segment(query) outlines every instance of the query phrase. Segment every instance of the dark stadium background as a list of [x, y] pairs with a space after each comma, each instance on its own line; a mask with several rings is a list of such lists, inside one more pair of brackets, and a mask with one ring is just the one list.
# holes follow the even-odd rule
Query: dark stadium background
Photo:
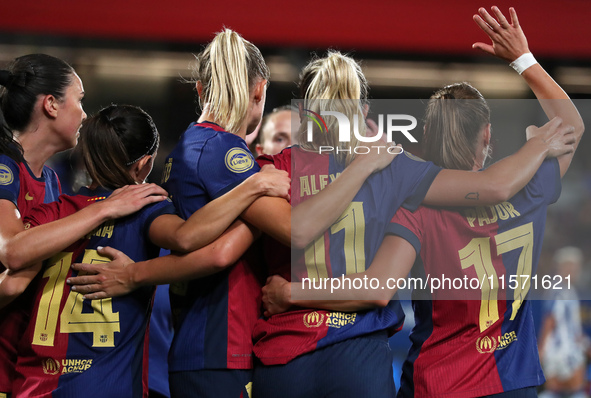
[[[290, 102], [297, 91], [294, 81], [313, 51], [321, 55], [328, 47], [345, 51], [360, 59], [371, 86], [370, 98], [428, 98], [435, 88], [463, 79], [472, 83], [488, 98], [534, 98], [517, 74], [502, 62], [471, 49], [471, 43], [487, 39], [471, 19], [478, 7], [497, 5], [505, 13], [510, 5], [516, 8], [531, 49], [539, 61], [574, 99], [591, 99], [591, 2], [584, 0], [542, 1], [502, 1], [490, 2], [469, 0], [439, 1], [352, 1], [348, 0], [302, 1], [196, 1], [112, 0], [92, 1], [56, 0], [48, 2], [20, 0], [4, 1], [0, 9], [0, 65], [26, 53], [43, 52], [63, 58], [73, 65], [83, 80], [86, 92], [85, 109], [90, 114], [111, 103], [128, 103], [141, 106], [153, 116], [163, 139], [152, 181], [159, 182], [162, 161], [186, 126], [195, 119], [196, 103], [192, 85], [181, 83], [182, 79], [190, 77], [189, 64], [196, 53], [224, 26], [234, 29], [261, 48], [272, 72], [267, 101], [267, 110]], [[550, 270], [552, 253], [564, 245], [575, 245], [584, 249], [587, 260], [591, 258], [591, 163], [589, 139], [584, 137], [571, 169], [564, 180], [562, 198], [549, 212], [541, 270]], [[523, 139], [503, 136], [502, 132], [511, 125], [544, 123], [540, 120], [505, 120], [503, 126], [494, 128], [495, 159], [504, 156], [516, 149]], [[399, 358], [404, 357], [412, 315], [409, 310], [405, 329], [391, 340]], [[591, 102], [581, 100], [579, 108], [589, 129], [591, 125]], [[589, 333], [591, 329], [591, 306], [584, 306], [583, 319]], [[63, 155], [53, 162], [60, 169], [70, 155]], [[582, 284], [589, 287], [588, 266]]]

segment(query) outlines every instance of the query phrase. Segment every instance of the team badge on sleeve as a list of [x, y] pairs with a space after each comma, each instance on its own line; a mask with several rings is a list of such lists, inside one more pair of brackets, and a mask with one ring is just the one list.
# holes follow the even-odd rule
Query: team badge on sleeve
[[236, 173], [242, 173], [247, 171], [253, 168], [254, 164], [253, 158], [251, 154], [245, 150], [241, 148], [232, 148], [226, 153], [225, 158], [225, 163], [227, 168], [232, 171]]
[[0, 185], [8, 185], [12, 183], [14, 179], [13, 174], [10, 168], [4, 164], [0, 164]]

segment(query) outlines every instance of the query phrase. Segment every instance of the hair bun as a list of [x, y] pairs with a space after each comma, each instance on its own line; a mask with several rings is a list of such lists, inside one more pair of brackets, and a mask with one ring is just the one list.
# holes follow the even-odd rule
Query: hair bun
[[16, 75], [11, 72], [7, 70], [0, 70], [0, 85], [5, 86], [8, 90], [15, 84], [20, 87], [26, 87], [26, 77], [27, 73], [23, 71], [23, 72], [16, 74]]
[[11, 84], [12, 80], [12, 73], [6, 70], [0, 70], [0, 85], [7, 87]]

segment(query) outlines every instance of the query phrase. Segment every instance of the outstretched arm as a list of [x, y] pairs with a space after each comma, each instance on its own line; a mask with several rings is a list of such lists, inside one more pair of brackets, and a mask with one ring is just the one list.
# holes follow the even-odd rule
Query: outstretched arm
[[256, 232], [252, 228], [240, 221], [236, 221], [222, 236], [212, 243], [196, 251], [186, 254], [173, 254], [145, 261], [135, 263], [122, 252], [108, 247], [99, 249], [98, 253], [114, 259], [110, 263], [94, 264], [73, 264], [71, 268], [90, 274], [69, 278], [66, 283], [73, 285], [72, 290], [84, 293], [86, 299], [97, 299], [120, 296], [128, 293], [141, 286], [182, 282], [210, 275], [220, 271], [235, 263], [254, 241]]
[[[263, 302], [265, 309], [265, 316], [269, 316], [287, 311], [292, 306], [350, 312], [386, 306], [397, 290], [396, 284], [390, 282], [407, 276], [416, 258], [416, 251], [409, 242], [398, 236], [388, 235], [384, 239], [370, 267], [364, 272], [344, 276], [344, 280], [351, 280], [350, 284], [340, 281], [341, 277], [335, 279], [340, 283], [327, 286], [323, 289], [306, 288], [306, 282], [289, 282], [277, 275], [272, 276], [267, 279], [267, 283], [263, 288]], [[351, 289], [351, 286], [360, 286], [351, 282], [356, 279], [371, 281], [373, 277], [379, 281], [379, 289]]]
[[509, 199], [522, 189], [531, 179], [547, 156], [556, 156], [572, 152], [575, 139], [573, 134], [574, 128], [563, 123], [561, 118], [556, 117], [541, 128], [531, 126], [527, 128], [535, 137], [529, 140], [518, 152], [499, 161], [481, 172], [444, 169], [436, 177], [429, 189], [423, 203], [436, 206], [478, 206], [498, 204]]
[[165, 190], [154, 184], [141, 184], [143, 185], [128, 186], [118, 189], [106, 200], [93, 204], [67, 217], [33, 228], [25, 230], [20, 214], [12, 202], [5, 200], [0, 200], [0, 214], [3, 214], [3, 220], [0, 224], [0, 262], [10, 270], [17, 271], [41, 261], [64, 249], [109, 219], [118, 218], [135, 212], [148, 204], [164, 200], [167, 195]]
[[272, 165], [265, 165], [262, 171], [251, 176], [239, 185], [227, 193], [205, 205], [194, 213], [185, 221], [174, 215], [168, 215], [159, 217], [153, 221], [150, 227], [150, 240], [157, 246], [184, 253], [196, 250], [210, 243], [220, 236], [240, 214], [258, 198], [265, 196], [289, 199], [288, 195], [290, 182], [287, 172], [275, 169]]
[[[565, 174], [571, 162], [572, 158], [584, 131], [584, 123], [576, 107], [564, 91], [540, 65], [536, 62], [523, 71], [521, 75], [535, 94], [549, 119], [559, 116], [563, 119], [564, 123], [574, 126], [575, 143], [573, 151], [558, 157], [562, 177]], [[473, 47], [512, 63], [519, 59], [526, 54], [531, 54], [528, 45], [526, 37], [520, 25], [515, 9], [510, 7], [509, 11], [511, 20], [509, 22], [496, 5], [492, 10], [494, 17], [489, 14], [484, 8], [479, 8], [479, 15], [474, 15], [474, 20], [477, 24], [488, 36], [492, 40], [492, 45], [480, 42], [474, 43]]]

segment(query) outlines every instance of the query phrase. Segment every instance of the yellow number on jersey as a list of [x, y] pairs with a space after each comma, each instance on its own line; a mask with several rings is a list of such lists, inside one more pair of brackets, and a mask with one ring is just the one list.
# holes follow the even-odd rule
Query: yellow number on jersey
[[[119, 313], [113, 313], [112, 306], [112, 298], [97, 300], [92, 300], [91, 303], [93, 309], [93, 313], [82, 313], [84, 299], [81, 293], [71, 292], [62, 313], [60, 325], [62, 333], [72, 333], [89, 332], [93, 333], [93, 347], [114, 347], [114, 333], [120, 331]], [[108, 258], [100, 256], [96, 250], [86, 250], [82, 262], [91, 264], [101, 262], [103, 263], [111, 261]]]
[[[111, 298], [91, 301], [93, 313], [83, 313], [83, 294], [71, 291], [60, 316], [60, 333], [93, 333], [93, 347], [114, 347], [114, 333], [120, 331], [119, 313], [113, 313]], [[44, 273], [44, 277], [50, 277], [44, 288], [38, 311], [33, 340], [34, 345], [53, 346], [60, 304], [63, 295], [65, 280], [72, 261], [72, 253], [61, 253], [50, 259], [50, 265]], [[100, 256], [96, 250], [86, 250], [82, 262], [86, 263], [109, 262], [108, 258]]]
[[[352, 202], [332, 226], [330, 230], [331, 234], [335, 234], [344, 229], [345, 234], [344, 247], [346, 274], [351, 274], [365, 271], [365, 220], [363, 206], [362, 202]], [[325, 253], [325, 238], [324, 234], [305, 248], [305, 262], [309, 279], [315, 280], [328, 277]]]
[[[492, 262], [492, 258], [490, 250], [490, 238], [473, 238], [469, 244], [458, 252], [462, 269], [474, 266], [478, 279], [483, 283], [481, 287], [481, 303], [479, 319], [480, 331], [484, 331], [499, 319], [497, 302], [498, 292], [498, 278]], [[495, 236], [497, 255], [501, 255], [510, 251], [522, 248], [518, 261], [516, 275], [531, 275], [533, 263], [533, 222], [509, 230]], [[530, 288], [530, 277], [525, 284], [519, 284], [514, 292], [514, 298], [510, 320], [514, 320]]]
[[472, 266], [474, 266], [478, 279], [482, 282], [481, 291], [481, 302], [479, 320], [480, 330], [481, 332], [489, 327], [496, 322], [499, 318], [497, 302], [498, 292], [498, 280], [496, 272], [492, 263], [490, 251], [490, 238], [473, 238], [468, 245], [459, 251], [460, 260], [462, 269], [466, 269]]
[[32, 344], [44, 346], [53, 346], [57, 324], [59, 310], [64, 290], [65, 280], [71, 265], [72, 259], [72, 253], [59, 253], [48, 260], [48, 266], [43, 275], [44, 278], [49, 278], [43, 290], [38, 309]]

